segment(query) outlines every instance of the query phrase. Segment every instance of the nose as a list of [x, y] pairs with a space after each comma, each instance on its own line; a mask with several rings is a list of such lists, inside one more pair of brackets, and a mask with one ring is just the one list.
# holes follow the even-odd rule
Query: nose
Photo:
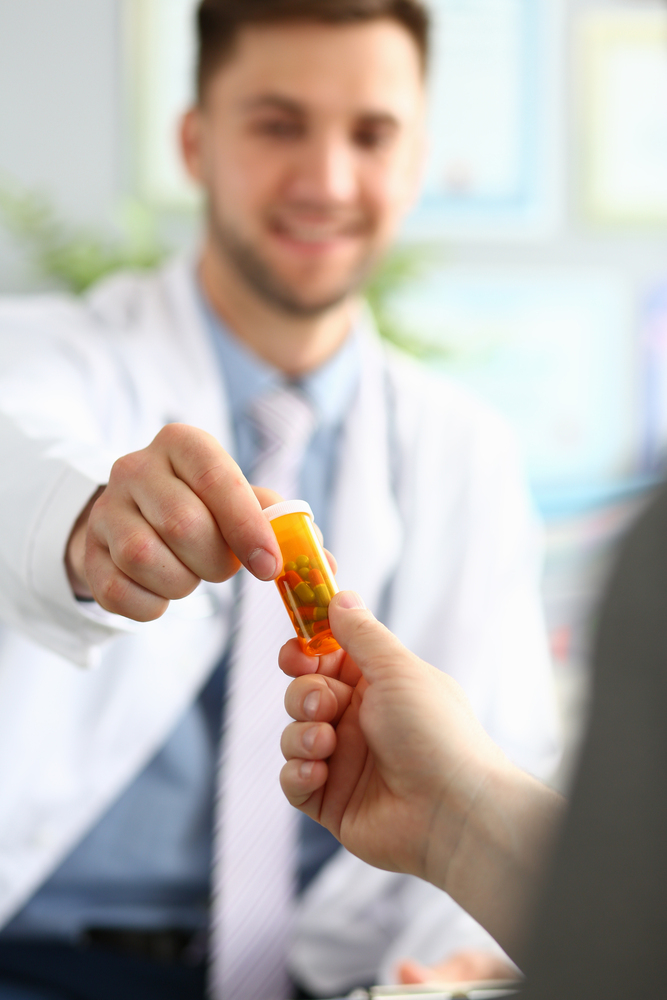
[[290, 187], [291, 196], [299, 200], [318, 203], [348, 203], [354, 200], [358, 189], [357, 165], [354, 151], [344, 137], [336, 134], [312, 135], [301, 149]]

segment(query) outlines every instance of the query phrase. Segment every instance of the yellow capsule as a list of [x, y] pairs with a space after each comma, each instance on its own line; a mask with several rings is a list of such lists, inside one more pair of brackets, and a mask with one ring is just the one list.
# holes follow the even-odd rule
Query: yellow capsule
[[322, 583], [314, 587], [314, 595], [318, 605], [324, 608], [328, 607], [331, 597], [326, 584]]
[[294, 592], [301, 605], [313, 605], [315, 602], [315, 595], [309, 584], [303, 581], [294, 588]]

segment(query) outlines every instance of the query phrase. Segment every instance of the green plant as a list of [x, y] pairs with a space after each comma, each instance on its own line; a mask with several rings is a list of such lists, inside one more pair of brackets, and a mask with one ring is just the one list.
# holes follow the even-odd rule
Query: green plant
[[[168, 250], [158, 239], [156, 212], [139, 202], [126, 202], [118, 234], [108, 233], [93, 228], [72, 226], [61, 219], [49, 198], [40, 192], [23, 190], [15, 184], [0, 181], [0, 222], [26, 247], [41, 273], [78, 295], [101, 278], [122, 268], [149, 269], [164, 259]], [[390, 342], [416, 356], [429, 360], [441, 360], [450, 356], [450, 349], [420, 338], [403, 328], [393, 315], [392, 298], [403, 289], [417, 281], [442, 260], [442, 252], [432, 246], [405, 244], [394, 249], [383, 260], [365, 289], [365, 294], [381, 336]]]
[[81, 293], [99, 279], [121, 268], [149, 268], [160, 262], [167, 252], [157, 238], [154, 216], [146, 207], [137, 203], [129, 203], [125, 206], [118, 235], [106, 234], [91, 228], [71, 226], [62, 220], [47, 197], [39, 192], [21, 190], [14, 184], [0, 183], [0, 219], [8, 230], [26, 247], [40, 271], [75, 293]]
[[406, 329], [395, 319], [393, 304], [397, 295], [426, 276], [430, 270], [442, 264], [444, 255], [441, 247], [419, 244], [403, 244], [391, 250], [380, 265], [365, 289], [365, 295], [381, 337], [407, 352], [424, 360], [444, 360], [449, 358], [451, 351], [447, 346], [427, 340]]

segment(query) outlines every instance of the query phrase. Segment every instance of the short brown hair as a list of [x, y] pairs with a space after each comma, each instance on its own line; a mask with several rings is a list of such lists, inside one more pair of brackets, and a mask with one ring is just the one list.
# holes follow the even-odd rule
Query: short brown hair
[[245, 25], [298, 22], [316, 22], [338, 25], [364, 22], [389, 17], [404, 26], [416, 43], [424, 70], [427, 64], [429, 45], [429, 16], [422, 0], [201, 0], [197, 13], [198, 53], [196, 77], [198, 98], [201, 102], [207, 82], [229, 56], [232, 51], [240, 29]]

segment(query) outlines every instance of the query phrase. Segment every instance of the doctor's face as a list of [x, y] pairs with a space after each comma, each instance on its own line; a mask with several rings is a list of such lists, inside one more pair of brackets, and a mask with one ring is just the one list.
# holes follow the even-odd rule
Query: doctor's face
[[187, 113], [183, 129], [184, 152], [191, 173], [206, 190], [211, 248], [262, 301], [294, 315], [317, 315], [358, 289], [391, 239], [415, 195], [419, 180], [423, 149], [424, 92], [419, 55], [414, 41], [400, 24], [385, 19], [354, 25], [293, 24], [246, 27], [241, 31], [233, 55], [209, 81], [201, 106]]

